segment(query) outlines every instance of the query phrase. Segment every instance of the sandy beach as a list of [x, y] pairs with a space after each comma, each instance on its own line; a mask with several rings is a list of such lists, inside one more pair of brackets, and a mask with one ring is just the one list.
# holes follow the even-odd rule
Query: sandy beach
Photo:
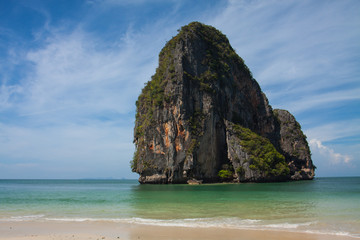
[[136, 224], [123, 224], [107, 222], [33, 222], [30, 221], [26, 222], [1, 222], [0, 227], [0, 240], [65, 240], [69, 239], [74, 240], [100, 240], [105, 239], [114, 240], [118, 239], [127, 240], [135, 240], [139, 239], [148, 240], [167, 240], [171, 239], [182, 240], [193, 240], [206, 239], [210, 240], [221, 239], [236, 240], [234, 239], [249, 240], [257, 240], [261, 239], [274, 240], [327, 240], [347, 240], [356, 239], [351, 237], [317, 234], [287, 232], [283, 231], [255, 230], [244, 230], [217, 228], [201, 228], [179, 227], [171, 227], [155, 226]]

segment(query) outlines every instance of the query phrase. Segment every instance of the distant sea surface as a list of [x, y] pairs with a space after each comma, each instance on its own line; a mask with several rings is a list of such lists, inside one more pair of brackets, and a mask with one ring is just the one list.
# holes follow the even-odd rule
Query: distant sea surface
[[141, 185], [135, 180], [0, 180], [0, 222], [37, 221], [60, 221], [69, 222], [96, 221], [145, 224], [150, 225], [194, 227], [214, 227], [236, 229], [262, 229], [340, 235], [360, 238], [360, 177], [349, 178], [317, 178], [312, 181], [286, 182], [282, 183], [183, 185]]

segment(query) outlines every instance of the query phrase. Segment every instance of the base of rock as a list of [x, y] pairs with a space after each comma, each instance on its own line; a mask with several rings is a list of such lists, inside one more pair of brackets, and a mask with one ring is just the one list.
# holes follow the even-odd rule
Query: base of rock
[[141, 176], [139, 179], [139, 183], [144, 184], [162, 184], [167, 183], [167, 179], [166, 175], [154, 174], [155, 175], [147, 176]]
[[203, 180], [191, 179], [192, 180], [188, 180], [187, 183], [187, 184], [192, 185], [199, 185], [203, 183]]

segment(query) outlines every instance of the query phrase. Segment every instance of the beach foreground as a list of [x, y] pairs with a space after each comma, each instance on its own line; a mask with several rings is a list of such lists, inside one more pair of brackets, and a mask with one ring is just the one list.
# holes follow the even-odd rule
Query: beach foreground
[[360, 195], [360, 178], [324, 178], [310, 181], [258, 184], [213, 184], [191, 185], [141, 185], [135, 180], [0, 180], [0, 240], [9, 239], [149, 239], [270, 239], [360, 239], [360, 208], [358, 202]]
[[105, 222], [43, 222], [30, 221], [26, 222], [3, 222], [0, 224], [1, 240], [61, 240], [70, 239], [77, 240], [116, 239], [131, 240], [135, 239], [152, 240], [166, 240], [171, 239], [184, 240], [207, 239], [211, 240], [220, 239], [226, 239], [257, 240], [261, 239], [274, 240], [301, 240], [345, 240], [356, 239], [351, 237], [321, 234], [299, 233], [280, 231], [258, 230], [241, 230], [237, 229], [211, 228], [172, 227], [144, 225], [140, 224], [129, 224]]

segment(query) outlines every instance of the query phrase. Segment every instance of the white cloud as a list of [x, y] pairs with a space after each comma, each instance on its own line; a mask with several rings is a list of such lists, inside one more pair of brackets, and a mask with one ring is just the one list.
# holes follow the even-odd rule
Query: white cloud
[[309, 144], [313, 152], [317, 152], [318, 153], [327, 159], [327, 162], [333, 164], [348, 164], [351, 162], [352, 158], [351, 156], [347, 155], [343, 155], [339, 153], [337, 153], [332, 149], [323, 145], [322, 142], [316, 139], [311, 139], [309, 142]]
[[[27, 71], [23, 78], [12, 85], [7, 85], [6, 81], [1, 85], [0, 110], [11, 107], [18, 115], [26, 117], [36, 116], [41, 117], [43, 121], [53, 120], [59, 122], [77, 118], [86, 118], [90, 116], [108, 114], [125, 114], [134, 111], [134, 103], [144, 83], [148, 81], [155, 71], [158, 53], [165, 42], [164, 37], [156, 38], [157, 31], [165, 26], [160, 23], [150, 30], [144, 28], [142, 32], [133, 31], [130, 27], [117, 42], [108, 43], [103, 39], [85, 32], [79, 28], [71, 32], [63, 32], [56, 29], [50, 30], [49, 36], [41, 47], [28, 50], [25, 54], [18, 54], [16, 61], [27, 65]], [[169, 35], [168, 27], [163, 30]]]
[[[333, 106], [340, 105], [344, 105], [348, 102], [360, 101], [360, 89], [356, 88], [351, 89], [339, 90], [330, 91], [322, 93], [318, 93], [306, 94], [306, 89], [302, 89], [303, 87], [296, 88], [298, 89], [289, 90], [284, 93], [279, 92], [272, 94], [272, 91], [269, 95], [276, 99], [276, 102], [279, 107], [284, 107], [290, 110], [295, 114], [310, 110], [335, 108]], [[289, 99], [286, 102], [281, 100], [285, 98]], [[304, 95], [300, 93], [305, 93]]]
[[317, 139], [321, 141], [321, 142], [334, 141], [355, 136], [360, 132], [360, 124], [359, 126], [360, 119], [354, 119], [350, 120], [339, 121], [328, 123], [330, 122], [321, 123], [321, 125], [312, 127], [304, 131], [309, 139]]
[[[104, 17], [117, 1], [87, 1], [96, 5], [96, 16], [85, 16], [81, 22], [71, 23], [72, 27], [56, 29], [51, 24], [51, 13], [46, 18], [43, 28], [34, 33], [36, 44], [32, 49], [22, 49], [20, 53], [16, 47], [8, 46], [12, 58], [0, 59], [1, 63], [0, 112], [9, 114], [6, 121], [0, 124], [0, 139], [2, 159], [17, 159], [22, 167], [34, 167], [37, 158], [41, 163], [62, 161], [63, 173], [68, 171], [70, 164], [79, 168], [86, 163], [100, 166], [103, 160], [110, 166], [121, 163], [113, 168], [124, 168], [125, 175], [130, 172], [128, 163], [132, 155], [132, 131], [136, 98], [144, 84], [155, 71], [158, 53], [180, 26], [186, 24], [189, 19], [196, 19], [215, 26], [229, 37], [231, 43], [252, 71], [274, 107], [282, 107], [296, 113], [315, 108], [329, 108], [343, 101], [359, 101], [358, 68], [360, 33], [358, 29], [360, 19], [353, 2], [333, 1], [328, 2], [316, 1], [230, 1], [226, 7], [193, 12], [181, 9], [184, 3], [172, 2], [173, 12], [164, 13], [150, 21], [139, 23], [140, 17], [131, 18], [136, 24], [119, 22], [122, 28], [129, 29], [112, 42], [101, 34], [87, 32], [100, 15]], [[307, 130], [308, 139], [318, 139], [313, 143], [316, 154], [330, 156], [333, 160], [345, 163], [345, 156], [325, 146], [325, 142], [355, 135], [360, 132], [357, 119], [339, 122], [331, 119]], [[25, 74], [20, 75], [22, 81], [7, 81], [12, 76], [8, 71], [18, 71], [11, 66], [26, 64]], [[134, 1], [125, 1], [119, 5], [134, 6]], [[141, 7], [146, 1], [138, 0], [135, 5]], [[307, 118], [316, 119], [315, 113]], [[21, 162], [23, 158], [33, 162]], [[14, 39], [12, 31], [9, 38]]]
[[0, 111], [7, 108], [16, 122], [0, 122], [0, 163], [2, 167], [0, 175], [10, 177], [14, 175], [21, 177], [84, 177], [135, 177], [130, 171], [129, 163], [133, 155], [133, 128], [135, 101], [141, 89], [155, 71], [159, 52], [168, 36], [156, 37], [161, 28], [168, 34], [172, 31], [176, 32], [176, 28], [158, 23], [140, 32], [130, 29], [124, 33], [118, 42], [108, 44], [105, 40], [84, 31], [79, 28], [71, 32], [53, 30], [42, 46], [28, 50], [26, 54], [20, 54], [26, 58], [16, 60], [20, 62], [31, 62], [30, 69], [22, 79], [13, 86], [3, 84], [1, 88]]
[[18, 85], [10, 86], [4, 84], [0, 86], [0, 111], [10, 108], [13, 104], [13, 100], [11, 99], [14, 95], [19, 94], [22, 92], [22, 87]]
[[[97, 49], [97, 42], [92, 36], [79, 31], [67, 35], [63, 35], [52, 37], [42, 49], [30, 51], [27, 55], [28, 60], [32, 62], [34, 66], [34, 70], [31, 76], [28, 77], [25, 104], [21, 105], [22, 114], [27, 115], [42, 113], [49, 111], [60, 110], [66, 114], [91, 114], [106, 111], [121, 113], [127, 113], [132, 109], [135, 96], [145, 78], [144, 72], [149, 74], [149, 69], [154, 65], [154, 61], [148, 56], [148, 52], [142, 52], [138, 49], [125, 43], [125, 45], [111, 50]], [[149, 61], [144, 63], [144, 58]]]

